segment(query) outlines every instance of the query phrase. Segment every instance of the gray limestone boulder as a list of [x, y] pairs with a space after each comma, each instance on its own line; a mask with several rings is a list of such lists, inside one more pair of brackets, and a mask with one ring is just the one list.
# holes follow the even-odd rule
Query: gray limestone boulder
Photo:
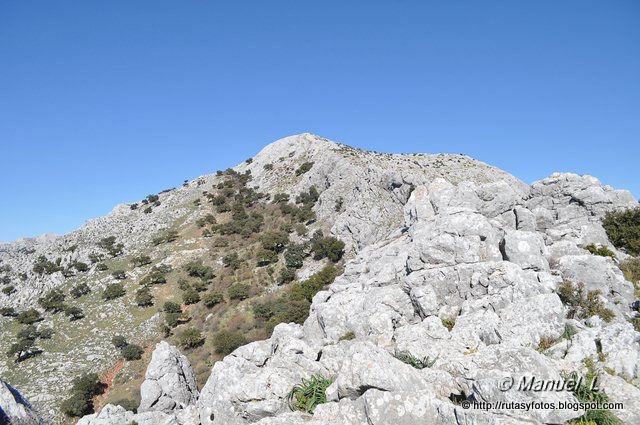
[[194, 374], [188, 359], [175, 348], [164, 341], [160, 341], [156, 346], [146, 372], [144, 381], [141, 387], [141, 402], [137, 412], [158, 411], [168, 413], [195, 403], [198, 393]]
[[512, 262], [519, 265], [524, 269], [543, 270], [549, 270], [549, 265], [545, 257], [546, 253], [545, 243], [543, 237], [539, 234], [534, 232], [521, 230], [507, 230], [501, 245], [501, 249], [505, 260]]
[[617, 295], [627, 304], [633, 301], [634, 297], [633, 292], [633, 286], [630, 282], [626, 281], [623, 274], [617, 265], [610, 258], [588, 254], [581, 255], [568, 255], [561, 257], [557, 262], [557, 268], [561, 273], [563, 278], [574, 283], [583, 283], [586, 289], [593, 291], [599, 291], [603, 294], [608, 295]]
[[123, 407], [115, 405], [107, 404], [97, 413], [85, 416], [78, 421], [77, 425], [128, 425], [134, 423], [140, 425], [200, 425], [200, 421], [197, 412], [193, 406], [173, 414], [166, 413], [158, 411], [152, 411], [137, 413], [126, 411]]

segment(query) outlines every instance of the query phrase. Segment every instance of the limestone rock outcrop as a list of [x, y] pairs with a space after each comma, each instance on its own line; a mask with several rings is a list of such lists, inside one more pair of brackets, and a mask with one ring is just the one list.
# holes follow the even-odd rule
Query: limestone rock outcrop
[[141, 402], [137, 412], [157, 411], [169, 413], [179, 409], [183, 409], [197, 400], [198, 394], [195, 377], [188, 359], [178, 351], [176, 347], [170, 345], [162, 340], [156, 347], [152, 354], [151, 360], [147, 368], [144, 381], [141, 387]]
[[[570, 409], [533, 410], [525, 413], [467, 411], [451, 401], [464, 398], [490, 402], [576, 402], [571, 392], [528, 393], [511, 389], [502, 392], [500, 384], [506, 377], [517, 382], [525, 376], [558, 381], [564, 372], [583, 369], [584, 358], [607, 358], [604, 365], [637, 385], [640, 375], [637, 370], [640, 336], [627, 321], [634, 290], [611, 259], [591, 255], [581, 247], [593, 242], [610, 246], [599, 220], [608, 211], [636, 206], [628, 192], [611, 190], [592, 178], [558, 174], [533, 185], [530, 194], [504, 182], [454, 184], [438, 177], [426, 185], [414, 187], [403, 208], [404, 225], [382, 240], [362, 248], [330, 288], [314, 297], [311, 314], [303, 326], [279, 324], [270, 340], [252, 344], [252, 350], [243, 347], [215, 365], [198, 401], [202, 424], [365, 423], [385, 424], [514, 423], [564, 423], [585, 413]], [[617, 314], [611, 324], [592, 318], [592, 327], [579, 326], [574, 339], [564, 340], [567, 310], [555, 291], [564, 278], [585, 283], [589, 289], [601, 289], [604, 304]], [[302, 413], [290, 413], [282, 400], [292, 386], [316, 372], [332, 378], [333, 383], [326, 391], [328, 403], [317, 408], [312, 420]], [[417, 371], [393, 357], [400, 350], [436, 361], [431, 368]], [[537, 350], [542, 341], [555, 341], [550, 356]], [[354, 341], [338, 341], [350, 331], [357, 335]], [[638, 421], [640, 411], [625, 415]], [[616, 392], [622, 384], [615, 380]]]

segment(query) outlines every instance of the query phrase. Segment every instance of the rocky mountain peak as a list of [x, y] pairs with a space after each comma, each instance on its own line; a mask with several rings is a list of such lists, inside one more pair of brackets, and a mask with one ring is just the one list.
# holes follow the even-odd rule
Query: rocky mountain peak
[[[506, 377], [518, 383], [525, 376], [557, 381], [571, 372], [601, 376], [608, 398], [626, 405], [614, 414], [627, 423], [640, 422], [640, 334], [634, 326], [637, 289], [620, 268], [634, 258], [611, 241], [601, 222], [607, 213], [637, 209], [638, 203], [629, 192], [602, 185], [595, 177], [556, 173], [530, 186], [508, 173], [463, 155], [435, 154], [386, 154], [359, 150], [306, 133], [278, 140], [235, 168], [199, 178], [136, 203], [119, 205], [107, 216], [92, 220], [71, 234], [40, 241], [22, 241], [0, 247], [0, 260], [16, 290], [0, 297], [0, 306], [23, 310], [54, 289], [67, 292], [83, 283], [93, 292], [79, 295], [88, 316], [70, 326], [48, 311], [36, 332], [46, 325], [83, 345], [60, 351], [40, 338], [45, 353], [18, 364], [0, 364], [0, 372], [17, 379], [37, 372], [44, 376], [50, 363], [63, 370], [100, 372], [119, 355], [109, 342], [115, 329], [135, 341], [159, 341], [150, 357], [135, 361], [148, 361], [137, 411], [110, 403], [79, 421], [83, 425], [127, 423], [175, 423], [185, 425], [329, 425], [453, 423], [564, 423], [581, 417], [586, 412], [569, 408], [510, 413], [463, 409], [461, 401], [576, 403], [574, 392], [540, 393], [499, 387]], [[57, 422], [55, 392], [40, 393], [25, 378], [23, 390]], [[306, 411], [295, 390], [317, 384], [324, 403]], [[114, 301], [103, 295], [122, 280], [124, 295]], [[140, 306], [131, 293], [149, 288]], [[11, 327], [10, 317], [0, 318], [1, 331]], [[53, 388], [55, 383], [44, 380], [38, 388]], [[274, 277], [283, 272], [293, 273], [288, 280]]]

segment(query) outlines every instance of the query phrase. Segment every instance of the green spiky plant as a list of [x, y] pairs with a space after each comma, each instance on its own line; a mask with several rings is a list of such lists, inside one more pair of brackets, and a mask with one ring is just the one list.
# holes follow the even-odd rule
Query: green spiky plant
[[[587, 373], [584, 380], [578, 387], [574, 389], [573, 393], [577, 400], [581, 402], [602, 404], [608, 401], [608, 397], [606, 393], [593, 387], [593, 382], [598, 379], [599, 374], [596, 370], [592, 360], [585, 361], [587, 368]], [[571, 423], [577, 425], [593, 424], [600, 425], [621, 425], [622, 423], [610, 410], [587, 410], [585, 414]], [[563, 376], [563, 379], [574, 382], [579, 382], [580, 375], [574, 371]]]
[[424, 357], [421, 359], [415, 356], [411, 353], [407, 351], [396, 351], [394, 357], [399, 360], [417, 369], [431, 368], [435, 363], [438, 359], [438, 357], [431, 359], [428, 357]]
[[326, 402], [326, 396], [325, 391], [332, 383], [331, 379], [325, 377], [320, 374], [316, 374], [307, 380], [303, 378], [301, 384], [294, 386], [287, 396], [287, 404], [292, 411], [303, 411], [308, 413], [312, 413], [316, 406]]

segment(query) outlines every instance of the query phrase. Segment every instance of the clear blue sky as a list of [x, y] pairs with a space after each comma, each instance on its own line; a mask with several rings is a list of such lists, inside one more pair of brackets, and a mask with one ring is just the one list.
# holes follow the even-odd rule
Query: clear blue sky
[[73, 230], [89, 218], [106, 214], [117, 203], [134, 201], [197, 176], [231, 166], [255, 154], [265, 144], [293, 133], [310, 132], [357, 147], [387, 152], [441, 152], [464, 153], [507, 170], [529, 183], [558, 170], [593, 174], [606, 183], [640, 194], [640, 1], [562, 1], [277, 1], [124, 1], [17, 1], [0, 2], [0, 240]]

